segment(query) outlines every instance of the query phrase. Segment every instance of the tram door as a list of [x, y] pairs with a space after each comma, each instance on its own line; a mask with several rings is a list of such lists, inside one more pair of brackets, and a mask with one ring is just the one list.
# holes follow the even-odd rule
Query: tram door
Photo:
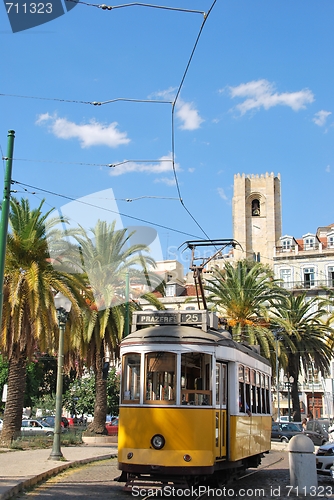
[[227, 406], [226, 408], [227, 400], [227, 363], [216, 362], [216, 399], [215, 422], [216, 427], [215, 432], [215, 441], [216, 457], [217, 459], [226, 457], [226, 437], [227, 429], [226, 431], [227, 421]]

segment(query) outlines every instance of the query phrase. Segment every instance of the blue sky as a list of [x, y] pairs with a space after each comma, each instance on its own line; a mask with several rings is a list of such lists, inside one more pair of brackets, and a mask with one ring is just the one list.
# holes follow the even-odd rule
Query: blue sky
[[[334, 3], [328, 0], [266, 0], [217, 0], [205, 23], [175, 106], [174, 130], [172, 134], [172, 106], [203, 21], [203, 14], [136, 6], [106, 10], [82, 4], [56, 19], [40, 26], [12, 34], [4, 5], [0, 10], [0, 37], [2, 60], [0, 79], [0, 142], [2, 154], [6, 155], [8, 129], [16, 132], [12, 178], [16, 181], [17, 196], [28, 196], [33, 206], [46, 198], [46, 208], [63, 206], [73, 199], [90, 196], [90, 205], [79, 205], [80, 223], [90, 225], [95, 204], [114, 208], [114, 201], [108, 199], [112, 190], [124, 226], [148, 225], [156, 229], [160, 240], [163, 258], [176, 258], [176, 250], [184, 241], [209, 237], [215, 239], [232, 237], [232, 212], [233, 178], [235, 173], [256, 174], [272, 172], [281, 174], [283, 233], [298, 237], [334, 222], [333, 187], [334, 157], [333, 139], [334, 133]], [[161, 5], [208, 12], [213, 0], [165, 0]], [[95, 106], [83, 102], [105, 102], [121, 98], [126, 99]], [[172, 168], [173, 140], [177, 187]], [[114, 219], [114, 213], [105, 211], [107, 220]]]

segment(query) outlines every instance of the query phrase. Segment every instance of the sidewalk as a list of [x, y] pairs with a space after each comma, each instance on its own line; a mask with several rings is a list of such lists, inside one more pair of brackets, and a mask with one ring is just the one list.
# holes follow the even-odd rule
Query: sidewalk
[[84, 445], [71, 447], [62, 447], [62, 452], [64, 456], [64, 460], [48, 460], [52, 449], [43, 449], [19, 451], [5, 451], [0, 449], [0, 500], [5, 500], [15, 495], [19, 492], [74, 465], [87, 463], [98, 460], [112, 458], [117, 456], [117, 443], [111, 445], [97, 446]]
[[[117, 443], [100, 446], [83, 444], [82, 446], [62, 447], [62, 452], [64, 456], [64, 460], [59, 461], [53, 460], [49, 460], [51, 449], [43, 449], [18, 451], [2, 450], [0, 447], [0, 500], [5, 500], [17, 494], [21, 491], [34, 485], [39, 482], [48, 478], [74, 465], [83, 464], [95, 461], [117, 457]], [[288, 443], [272, 443], [272, 450], [288, 451]]]

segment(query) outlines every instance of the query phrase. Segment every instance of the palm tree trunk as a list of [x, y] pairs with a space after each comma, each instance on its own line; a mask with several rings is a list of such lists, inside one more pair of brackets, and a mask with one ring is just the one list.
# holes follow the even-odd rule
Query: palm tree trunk
[[95, 375], [95, 398], [94, 415], [94, 419], [92, 423], [88, 426], [88, 431], [97, 434], [108, 434], [105, 426], [107, 410], [107, 381], [103, 377], [103, 370], [102, 372], [104, 357], [104, 352], [102, 346], [100, 350], [96, 350], [94, 371]]
[[22, 421], [22, 413], [24, 404], [24, 400], [26, 380], [26, 356], [23, 354], [17, 358], [13, 356], [9, 361], [8, 370], [8, 380], [7, 399], [5, 407], [3, 427], [1, 434], [1, 440], [2, 444], [9, 445], [14, 440], [20, 436]]
[[294, 379], [291, 385], [292, 410], [293, 420], [297, 422], [301, 421], [300, 403], [299, 398], [298, 388], [299, 368], [299, 355], [290, 355], [289, 359], [288, 372], [288, 376]]

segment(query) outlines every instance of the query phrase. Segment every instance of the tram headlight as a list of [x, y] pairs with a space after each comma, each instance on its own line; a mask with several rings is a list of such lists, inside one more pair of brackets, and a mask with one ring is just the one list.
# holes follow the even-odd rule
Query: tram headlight
[[152, 447], [158, 450], [163, 448], [165, 444], [165, 439], [161, 434], [157, 434], [153, 436], [151, 440]]

